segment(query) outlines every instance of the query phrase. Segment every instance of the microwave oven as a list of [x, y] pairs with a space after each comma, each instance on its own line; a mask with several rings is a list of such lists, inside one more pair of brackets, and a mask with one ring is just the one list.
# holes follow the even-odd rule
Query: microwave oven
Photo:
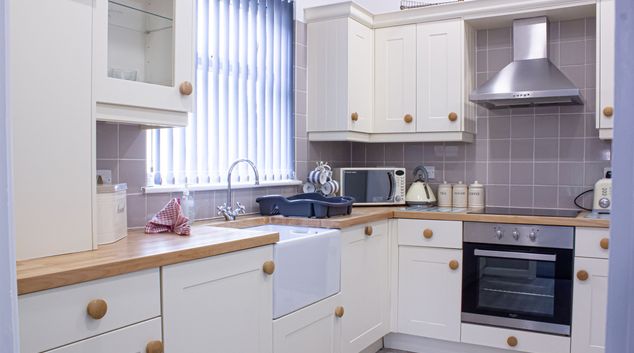
[[349, 196], [355, 199], [354, 205], [401, 205], [405, 204], [406, 172], [405, 168], [379, 167], [377, 168], [342, 168], [335, 170], [335, 175], [339, 175], [340, 185], [340, 192], [341, 196]]

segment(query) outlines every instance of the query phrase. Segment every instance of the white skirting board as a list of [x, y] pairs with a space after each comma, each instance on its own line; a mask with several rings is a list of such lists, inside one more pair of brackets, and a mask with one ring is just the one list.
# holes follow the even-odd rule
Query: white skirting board
[[383, 347], [383, 339], [379, 339], [368, 347], [359, 353], [376, 353], [382, 349]]
[[384, 337], [384, 344], [385, 348], [395, 349], [407, 351], [415, 353], [507, 353], [510, 351], [494, 348], [467, 344], [463, 343], [444, 341], [420, 337], [396, 333], [391, 333]]

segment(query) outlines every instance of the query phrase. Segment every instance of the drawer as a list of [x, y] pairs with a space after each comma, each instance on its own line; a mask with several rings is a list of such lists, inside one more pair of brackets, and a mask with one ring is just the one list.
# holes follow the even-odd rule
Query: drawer
[[128, 353], [151, 352], [150, 347], [162, 346], [162, 339], [161, 318], [155, 318], [150, 320], [107, 333], [62, 347], [48, 351], [46, 353], [110, 353], [114, 352], [119, 353]]
[[[77, 284], [24, 295], [18, 298], [22, 353], [41, 352], [143, 321], [161, 316], [160, 295], [160, 277], [158, 268]], [[106, 314], [100, 319], [91, 318], [88, 313], [88, 304], [95, 300], [103, 300], [107, 305]]]
[[[472, 324], [462, 324], [461, 334], [461, 341], [465, 343], [498, 348], [512, 351], [538, 353], [561, 353], [570, 352], [570, 338], [566, 337], [539, 333], [516, 330], [499, 328]], [[508, 343], [517, 343], [514, 347]]]
[[419, 246], [432, 247], [451, 248], [462, 249], [462, 222], [456, 221], [411, 220], [407, 219], [398, 219], [398, 241], [399, 245]]
[[354, 242], [366, 238], [371, 237], [386, 236], [388, 233], [388, 221], [377, 221], [379, 222], [374, 222], [358, 225], [351, 227], [342, 229], [342, 240], [344, 244]]
[[575, 244], [575, 256], [607, 259], [609, 251], [608, 249], [609, 245], [609, 229], [605, 228], [588, 228], [576, 227]]

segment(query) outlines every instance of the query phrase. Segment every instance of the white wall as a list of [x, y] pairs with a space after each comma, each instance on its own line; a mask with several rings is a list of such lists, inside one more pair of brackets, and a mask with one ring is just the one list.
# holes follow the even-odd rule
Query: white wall
[[10, 185], [8, 155], [9, 138], [7, 134], [7, 112], [6, 87], [7, 83], [6, 60], [6, 46], [7, 34], [6, 11], [7, 1], [0, 0], [0, 353], [19, 353], [18, 340], [17, 317], [15, 265], [15, 247], [13, 237], [13, 229], [11, 220], [10, 201]]

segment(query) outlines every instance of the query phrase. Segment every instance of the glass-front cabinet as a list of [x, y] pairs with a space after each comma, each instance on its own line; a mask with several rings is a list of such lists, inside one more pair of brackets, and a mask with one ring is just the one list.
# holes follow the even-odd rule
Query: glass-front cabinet
[[194, 33], [195, 29], [194, 0], [96, 0], [94, 15], [94, 45], [93, 49], [94, 85], [97, 120], [130, 123], [153, 126], [186, 126], [188, 113], [192, 111], [194, 66]]

